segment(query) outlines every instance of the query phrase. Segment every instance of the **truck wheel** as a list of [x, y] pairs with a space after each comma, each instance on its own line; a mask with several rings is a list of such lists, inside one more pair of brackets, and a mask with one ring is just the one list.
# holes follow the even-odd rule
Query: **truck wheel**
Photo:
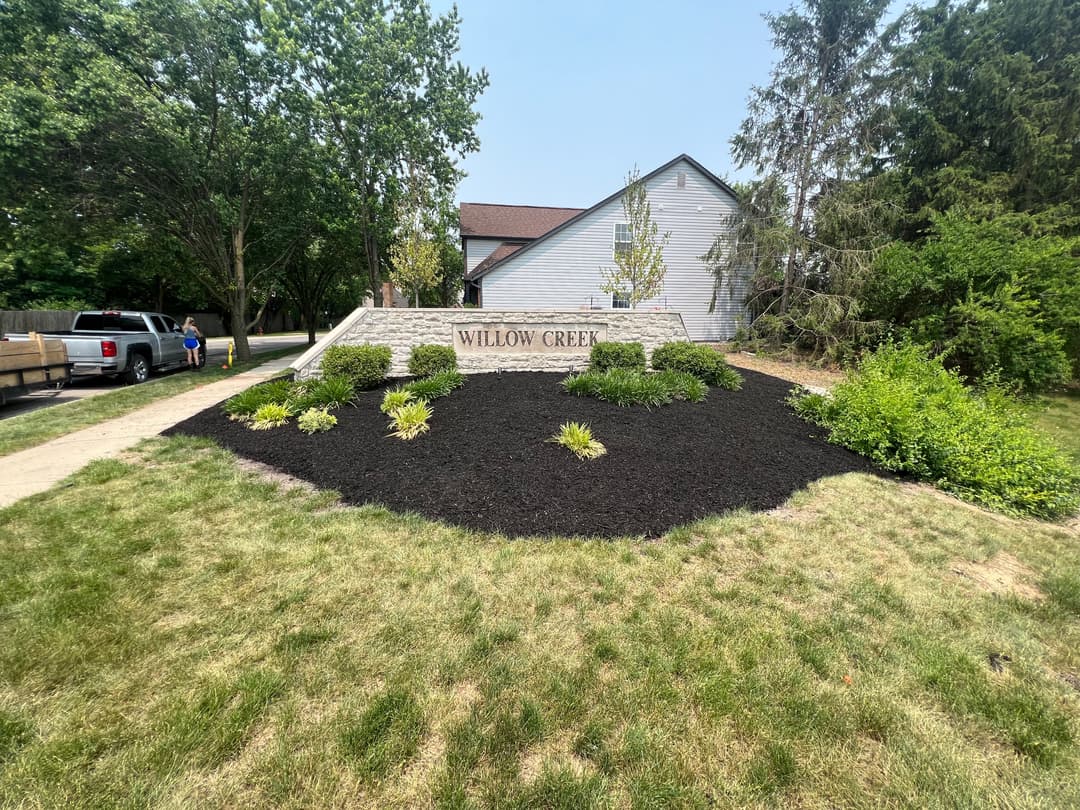
[[144, 354], [134, 354], [129, 357], [128, 367], [124, 375], [124, 379], [127, 384], [132, 385], [145, 382], [150, 377], [150, 364]]

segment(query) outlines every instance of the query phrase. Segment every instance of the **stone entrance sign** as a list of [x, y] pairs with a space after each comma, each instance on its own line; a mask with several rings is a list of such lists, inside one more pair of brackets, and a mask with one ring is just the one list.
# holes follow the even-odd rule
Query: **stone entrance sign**
[[416, 345], [429, 344], [452, 346], [458, 354], [458, 368], [465, 373], [493, 372], [503, 370], [558, 371], [583, 368], [588, 364], [591, 346], [602, 341], [634, 341], [642, 343], [647, 355], [664, 342], [689, 339], [681, 317], [678, 312], [660, 311], [637, 312], [628, 310], [537, 310], [433, 309], [359, 308], [294, 363], [299, 379], [319, 374], [322, 353], [331, 345], [380, 344], [392, 348], [391, 375], [407, 375], [410, 352]]
[[452, 324], [452, 344], [457, 354], [580, 354], [583, 350], [587, 353], [592, 346], [607, 339], [608, 324], [595, 322], [579, 323], [515, 323], [461, 322]]

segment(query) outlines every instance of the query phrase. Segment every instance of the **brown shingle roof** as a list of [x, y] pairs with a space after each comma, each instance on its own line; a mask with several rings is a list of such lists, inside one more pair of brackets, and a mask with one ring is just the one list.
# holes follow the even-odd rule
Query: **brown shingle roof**
[[501, 261], [505, 258], [523, 247], [526, 243], [502, 243], [477, 265], [469, 275], [485, 271], [489, 266]]
[[462, 236], [534, 239], [557, 227], [586, 209], [545, 207], [518, 205], [504, 205], [469, 203], [460, 203], [460, 232]]

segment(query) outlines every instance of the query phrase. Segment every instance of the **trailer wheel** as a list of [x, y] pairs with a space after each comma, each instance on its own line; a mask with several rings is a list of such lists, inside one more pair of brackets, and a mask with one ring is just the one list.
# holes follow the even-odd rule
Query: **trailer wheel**
[[132, 385], [145, 382], [150, 377], [150, 364], [145, 355], [137, 353], [130, 356], [127, 369], [124, 374], [124, 379], [127, 384]]

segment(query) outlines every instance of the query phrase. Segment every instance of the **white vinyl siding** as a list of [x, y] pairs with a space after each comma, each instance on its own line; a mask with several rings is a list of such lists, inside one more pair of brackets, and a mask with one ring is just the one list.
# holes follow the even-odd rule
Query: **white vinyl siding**
[[499, 239], [491, 239], [483, 238], [465, 237], [464, 243], [467, 263], [465, 268], [466, 274], [471, 273], [475, 267], [492, 253], [505, 240]]
[[[671, 238], [664, 252], [667, 273], [661, 294], [638, 305], [639, 310], [662, 308], [680, 312], [691, 339], [712, 342], [732, 337], [740, 322], [746, 290], [745, 276], [731, 289], [727, 283], [716, 294], [715, 312], [708, 312], [716, 281], [699, 258], [709, 250], [717, 233], [731, 228], [731, 217], [738, 212], [734, 198], [683, 160], [648, 181], [647, 188], [653, 217], [661, 233], [670, 232]], [[554, 309], [573, 310], [612, 306], [612, 296], [602, 291], [601, 268], [612, 268], [615, 224], [626, 222], [620, 195], [546, 240], [540, 241], [510, 258], [482, 278], [484, 309]], [[685, 187], [678, 187], [678, 173], [685, 173]]]

